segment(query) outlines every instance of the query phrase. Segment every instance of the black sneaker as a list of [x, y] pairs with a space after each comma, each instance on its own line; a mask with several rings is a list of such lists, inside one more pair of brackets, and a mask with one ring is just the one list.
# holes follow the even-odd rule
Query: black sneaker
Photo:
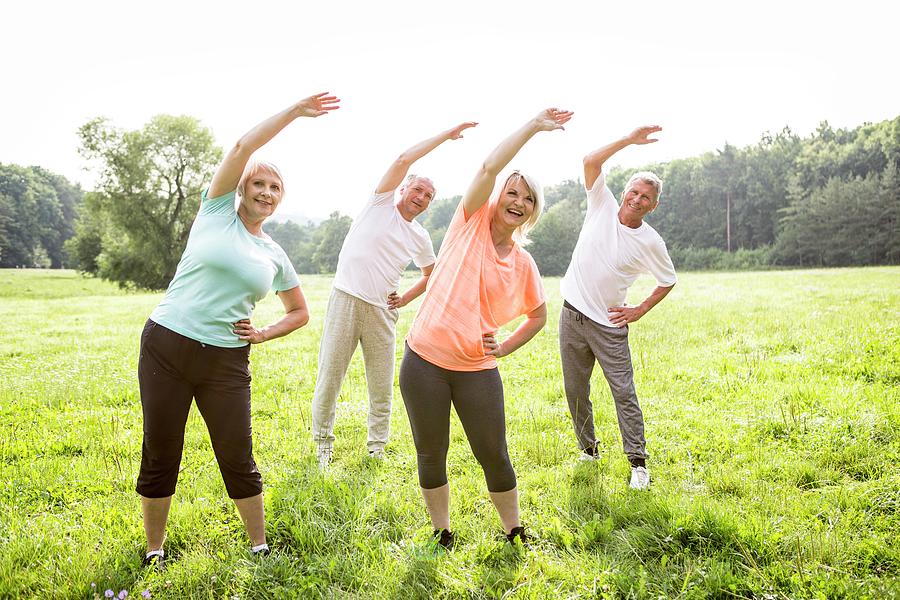
[[528, 545], [529, 538], [525, 532], [525, 528], [522, 526], [518, 526], [513, 528], [509, 534], [506, 534], [506, 538], [509, 543], [515, 544], [517, 537], [521, 542], [523, 546]]
[[260, 558], [268, 556], [272, 553], [269, 547], [266, 547], [256, 551], [251, 551], [252, 556], [256, 558]]
[[433, 537], [437, 544], [447, 550], [452, 550], [455, 543], [455, 536], [453, 532], [443, 528], [434, 530]]
[[152, 554], [144, 557], [142, 561], [142, 567], [150, 567], [158, 569], [163, 569], [165, 560], [164, 555], [156, 554]]

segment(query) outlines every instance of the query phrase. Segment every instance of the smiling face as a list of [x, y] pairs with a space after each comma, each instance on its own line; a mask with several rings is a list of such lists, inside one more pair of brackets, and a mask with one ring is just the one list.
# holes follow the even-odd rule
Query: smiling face
[[397, 206], [404, 219], [410, 221], [427, 209], [434, 196], [435, 190], [433, 184], [430, 179], [423, 177], [415, 177], [412, 181], [404, 185], [400, 190], [401, 196]]
[[279, 204], [283, 196], [283, 182], [279, 173], [272, 167], [262, 163], [254, 166], [241, 181], [238, 188], [241, 197], [239, 210], [250, 222], [259, 222], [271, 216]]
[[618, 213], [620, 222], [627, 226], [635, 228], [640, 225], [644, 217], [655, 209], [658, 204], [658, 196], [656, 187], [651, 183], [638, 179], [630, 182], [623, 193], [622, 200]]
[[536, 199], [522, 177], [514, 177], [509, 180], [499, 196], [495, 212], [495, 217], [498, 223], [509, 229], [515, 229], [529, 221], [535, 212]]

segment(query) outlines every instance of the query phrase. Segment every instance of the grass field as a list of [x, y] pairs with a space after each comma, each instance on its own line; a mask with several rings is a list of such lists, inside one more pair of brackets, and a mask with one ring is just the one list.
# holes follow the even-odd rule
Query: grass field
[[[666, 300], [630, 330], [637, 388], [645, 414], [653, 484], [649, 492], [631, 492], [609, 392], [597, 368], [592, 389], [603, 460], [576, 464], [577, 451], [564, 399], [557, 351], [558, 279], [546, 279], [551, 317], [546, 329], [521, 351], [500, 361], [506, 392], [510, 452], [519, 478], [523, 520], [534, 538], [528, 549], [506, 546], [478, 466], [455, 419], [450, 450], [451, 518], [459, 539], [453, 553], [435, 552], [416, 481], [414, 449], [398, 389], [386, 462], [365, 458], [365, 381], [359, 353], [354, 359], [339, 402], [334, 467], [323, 474], [317, 470], [309, 430], [317, 351], [331, 278], [303, 277], [313, 317], [306, 329], [252, 349], [254, 450], [264, 478], [271, 557], [250, 560], [245, 533], [220, 479], [203, 423], [195, 409], [190, 418], [180, 481], [169, 523], [165, 571], [141, 570], [143, 536], [135, 487], [142, 429], [136, 374], [139, 332], [160, 294], [132, 294], [70, 272], [0, 271], [0, 574], [0, 598], [91, 598], [107, 589], [164, 598], [874, 598], [900, 596], [900, 267], [752, 273], [686, 273]], [[281, 304], [271, 296], [258, 307], [254, 320], [264, 324], [276, 318]], [[639, 301], [653, 283], [641, 280], [631, 296]], [[415, 313], [406, 308], [398, 329], [404, 335]]]

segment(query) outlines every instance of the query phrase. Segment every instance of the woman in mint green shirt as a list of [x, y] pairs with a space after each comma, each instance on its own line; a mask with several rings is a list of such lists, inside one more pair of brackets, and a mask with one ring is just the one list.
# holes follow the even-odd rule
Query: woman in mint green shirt
[[[143, 330], [138, 371], [144, 424], [141, 466], [136, 488], [141, 497], [147, 549], [144, 565], [162, 564], [166, 522], [176, 484], [183, 447], [185, 424], [193, 399], [204, 418], [229, 496], [233, 499], [248, 532], [253, 553], [268, 553], [265, 534], [261, 476], [253, 459], [250, 420], [249, 346], [286, 335], [308, 323], [308, 309], [296, 274], [285, 252], [263, 231], [262, 224], [274, 212], [284, 195], [283, 177], [273, 164], [251, 161], [251, 155], [298, 117], [318, 117], [338, 108], [338, 98], [322, 93], [305, 98], [252, 128], [229, 151], [204, 194], [184, 252], [162, 302], [152, 312]], [[249, 319], [255, 304], [272, 288], [284, 304], [285, 316], [260, 330]]]

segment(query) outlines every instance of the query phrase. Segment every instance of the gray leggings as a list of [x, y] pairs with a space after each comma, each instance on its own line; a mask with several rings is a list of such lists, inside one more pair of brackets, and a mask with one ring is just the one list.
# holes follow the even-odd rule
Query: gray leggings
[[462, 424], [474, 455], [481, 464], [489, 492], [505, 492], [516, 488], [516, 477], [508, 455], [505, 433], [505, 419], [502, 381], [497, 368], [475, 372], [453, 371], [439, 367], [423, 359], [406, 345], [399, 375], [400, 388], [409, 419], [416, 448], [419, 480], [420, 486], [425, 489], [439, 488], [447, 483], [446, 461], [449, 445], [450, 407], [452, 403]]

